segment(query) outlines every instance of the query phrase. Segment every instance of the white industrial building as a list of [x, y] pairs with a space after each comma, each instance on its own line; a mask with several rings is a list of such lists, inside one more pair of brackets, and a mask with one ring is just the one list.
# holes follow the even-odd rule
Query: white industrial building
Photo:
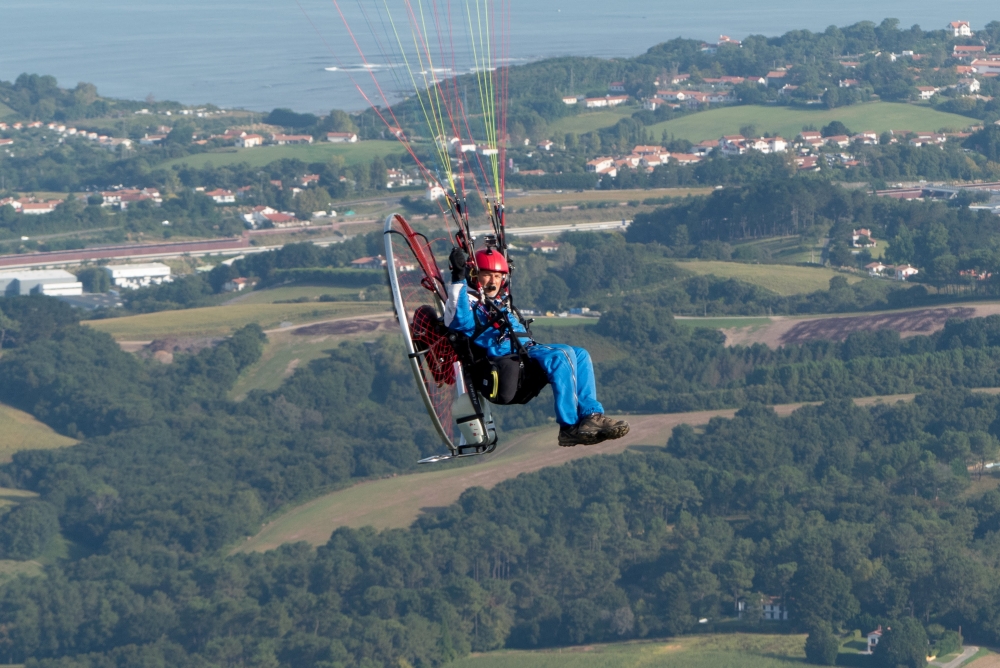
[[104, 271], [108, 274], [113, 285], [121, 288], [136, 289], [154, 284], [161, 284], [172, 280], [170, 267], [161, 263], [146, 263], [144, 264], [108, 265], [103, 267]]
[[75, 275], [63, 270], [12, 270], [0, 272], [0, 294], [11, 296], [38, 294], [53, 296], [69, 296], [82, 295], [83, 291], [82, 283], [78, 281]]

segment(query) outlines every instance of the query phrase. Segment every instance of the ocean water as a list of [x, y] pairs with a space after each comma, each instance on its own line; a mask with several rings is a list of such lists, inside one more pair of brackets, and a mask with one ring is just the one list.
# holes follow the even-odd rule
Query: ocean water
[[[0, 5], [0, 79], [11, 80], [23, 72], [55, 75], [63, 87], [86, 81], [96, 84], [102, 95], [134, 99], [156, 98], [265, 111], [277, 107], [324, 113], [332, 108], [355, 110], [367, 106], [355, 83], [378, 100], [369, 76], [332, 0], [171, 0], [1, 0]], [[969, 0], [847, 0], [837, 3], [796, 0], [702, 0], [698, 2], [635, 0], [510, 0], [509, 57], [514, 63], [561, 55], [634, 56], [655, 44], [679, 36], [715, 41], [721, 33], [738, 39], [750, 34], [776, 35], [795, 29], [823, 30], [827, 25], [846, 25], [862, 20], [899, 19], [902, 26], [940, 27], [953, 20], [970, 20], [974, 29], [1000, 17], [1000, 7]], [[368, 62], [382, 66], [377, 77], [388, 98], [410, 87], [406, 71], [379, 55], [393, 37], [374, 9], [383, 0], [337, 0]], [[456, 27], [455, 48], [443, 50], [458, 53], [455, 69], [465, 70], [473, 63], [463, 34]], [[452, 0], [453, 25], [467, 26], [464, 0]], [[403, 14], [399, 0], [386, 0], [398, 20]]]

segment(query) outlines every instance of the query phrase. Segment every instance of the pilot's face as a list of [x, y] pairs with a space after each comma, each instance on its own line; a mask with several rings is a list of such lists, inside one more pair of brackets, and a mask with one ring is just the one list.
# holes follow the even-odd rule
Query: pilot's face
[[480, 270], [478, 277], [479, 282], [485, 295], [491, 299], [495, 298], [498, 294], [501, 288], [504, 276], [503, 272], [497, 272], [485, 270]]

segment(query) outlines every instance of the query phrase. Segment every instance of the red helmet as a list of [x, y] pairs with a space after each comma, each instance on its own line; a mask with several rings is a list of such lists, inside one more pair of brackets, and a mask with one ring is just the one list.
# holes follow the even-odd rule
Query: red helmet
[[479, 270], [498, 272], [509, 274], [509, 267], [507, 261], [499, 251], [492, 248], [477, 250], [475, 256], [476, 264]]

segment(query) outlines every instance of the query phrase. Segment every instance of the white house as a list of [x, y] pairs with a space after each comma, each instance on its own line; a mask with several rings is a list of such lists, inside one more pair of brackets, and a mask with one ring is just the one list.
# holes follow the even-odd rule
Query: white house
[[602, 98], [585, 98], [585, 107], [590, 108], [613, 107], [625, 103], [628, 99], [628, 95], [618, 96], [614, 96], [608, 95]]
[[954, 37], [968, 37], [973, 35], [969, 21], [952, 21], [946, 28], [946, 30], [950, 31]]
[[385, 264], [385, 259], [380, 255], [372, 257], [364, 257], [353, 260], [350, 264], [351, 268], [362, 269], [381, 269]]
[[240, 137], [236, 138], [235, 142], [237, 146], [247, 148], [261, 146], [263, 142], [263, 138], [261, 135], [253, 134], [247, 134]]
[[930, 86], [918, 86], [917, 89], [919, 91], [920, 99], [923, 100], [928, 100], [932, 98], [939, 90], [938, 88]]
[[405, 187], [413, 184], [413, 179], [405, 170], [394, 169], [388, 169], [386, 174], [387, 178], [387, 188], [400, 187]]
[[346, 132], [328, 132], [326, 136], [328, 142], [339, 143], [358, 143], [358, 137], [356, 133]]
[[919, 270], [907, 264], [894, 267], [894, 275], [896, 280], [904, 281], [911, 276], [916, 275]]
[[979, 91], [981, 87], [980, 82], [974, 78], [964, 78], [959, 80], [958, 87], [969, 93], [975, 93]]
[[867, 634], [867, 653], [871, 654], [874, 650], [880, 640], [883, 633], [881, 625], [876, 629]]
[[44, 202], [21, 202], [20, 212], [26, 215], [40, 215], [52, 213], [58, 205], [62, 203], [60, 200], [49, 200]]
[[[786, 605], [777, 597], [773, 597], [765, 596], [761, 602], [761, 619], [771, 621], [788, 621], [788, 610]], [[747, 610], [747, 602], [744, 600], [739, 600], [736, 605], [738, 618], [742, 619]]]
[[868, 248], [877, 246], [877, 241], [873, 238], [870, 230], [866, 228], [861, 228], [852, 230], [851, 245], [856, 248]]
[[562, 98], [563, 103], [567, 105], [573, 105], [577, 104], [578, 100], [577, 96], [566, 96]]
[[747, 151], [746, 138], [741, 135], [728, 135], [720, 138], [718, 145], [720, 151], [725, 155], [742, 155]]
[[223, 286], [223, 290], [226, 292], [242, 291], [248, 286], [248, 279], [243, 277], [239, 277], [226, 282]]
[[443, 197], [445, 197], [446, 193], [445, 189], [437, 184], [429, 186], [425, 192], [425, 198], [430, 201], [434, 201]]
[[203, 193], [207, 196], [212, 198], [217, 204], [235, 203], [235, 194], [231, 191], [220, 188]]
[[537, 148], [547, 151], [551, 151], [555, 143], [549, 140], [545, 140], [537, 143]]
[[953, 48], [953, 57], [957, 59], [964, 60], [971, 59], [986, 54], [986, 45], [955, 45]]
[[273, 134], [272, 139], [276, 144], [281, 145], [308, 144], [313, 143], [313, 137], [310, 135], [297, 135]]
[[101, 268], [108, 274], [113, 286], [130, 289], [136, 289], [154, 284], [158, 285], [172, 280], [170, 267], [161, 263], [142, 263], [142, 264], [108, 265]]
[[614, 159], [610, 157], [598, 157], [586, 163], [586, 170], [590, 172], [603, 173], [614, 167]]
[[887, 268], [884, 264], [878, 261], [876, 261], [865, 265], [865, 268], [868, 272], [870, 276], [875, 277], [880, 277]]
[[533, 251], [547, 254], [557, 252], [561, 245], [559, 242], [545, 241], [541, 241], [539, 242], [534, 242], [530, 244]]
[[971, 65], [975, 72], [981, 74], [1000, 74], [1000, 61], [984, 59], [977, 59], [972, 61]]

